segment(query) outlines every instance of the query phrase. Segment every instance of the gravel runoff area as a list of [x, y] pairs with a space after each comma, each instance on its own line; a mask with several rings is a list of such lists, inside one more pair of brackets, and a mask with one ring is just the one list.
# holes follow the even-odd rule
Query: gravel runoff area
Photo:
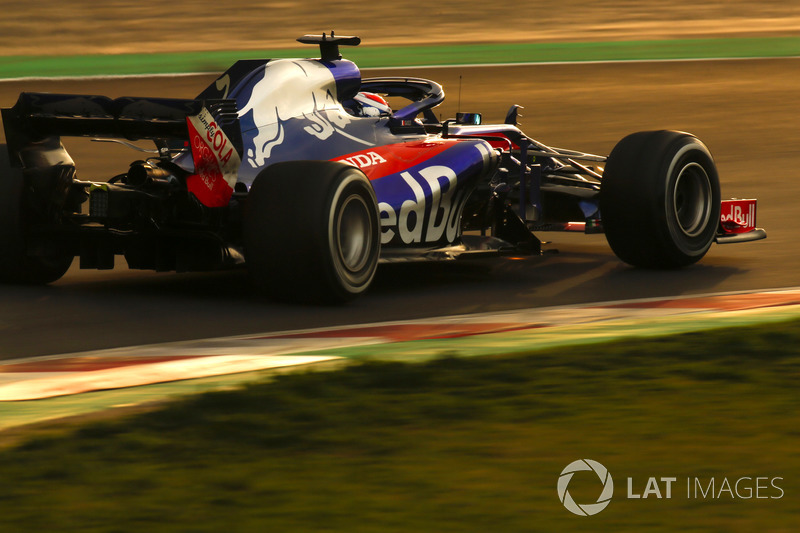
[[674, 0], [670, 2], [640, 1], [551, 0], [500, 5], [477, 0], [439, 0], [432, 5], [410, 0], [379, 1], [367, 3], [350, 0], [280, 1], [230, 0], [222, 4], [213, 0], [196, 0], [190, 4], [152, 0], [96, 2], [92, 0], [43, 0], [33, 3], [14, 0], [0, 0], [0, 56], [147, 53], [215, 50], [263, 49], [294, 46], [294, 39], [301, 34], [335, 30], [342, 34], [358, 34], [370, 45], [494, 42], [557, 42], [797, 35], [800, 28], [800, 4], [781, 0], [708, 2]]

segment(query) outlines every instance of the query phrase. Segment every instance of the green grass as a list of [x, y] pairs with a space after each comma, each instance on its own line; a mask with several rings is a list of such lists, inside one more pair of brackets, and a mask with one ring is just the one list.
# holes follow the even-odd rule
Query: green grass
[[[344, 46], [341, 50], [345, 57], [353, 60], [362, 68], [416, 66], [543, 62], [609, 61], [718, 58], [779, 57], [800, 56], [800, 37], [767, 37], [763, 38], [736, 38], [603, 42], [476, 44], [379, 47], [362, 46], [354, 48]], [[164, 74], [202, 72], [221, 72], [238, 59], [304, 57], [319, 54], [314, 47], [250, 51], [226, 51], [150, 54], [91, 55], [63, 57], [53, 56], [12, 56], [0, 57], [0, 78], [43, 77], [66, 77]]]
[[[468, 531], [795, 531], [800, 515], [800, 438], [798, 380], [800, 373], [800, 322], [546, 351], [519, 357], [443, 358], [423, 364], [376, 362], [356, 364], [339, 371], [288, 375], [238, 390], [204, 394], [178, 401], [161, 410], [116, 421], [84, 425], [71, 433], [40, 436], [0, 453], [0, 531], [345, 531], [349, 532]], [[555, 485], [562, 468], [580, 457], [601, 461], [614, 477], [617, 490], [609, 507], [595, 517], [574, 517], [560, 505]], [[746, 476], [781, 477], [782, 499], [686, 499], [685, 478], [733, 480]], [[632, 477], [639, 494], [649, 477], [677, 476], [674, 499], [626, 500], [626, 477]], [[584, 504], [600, 495], [598, 481], [577, 475], [569, 491]]]

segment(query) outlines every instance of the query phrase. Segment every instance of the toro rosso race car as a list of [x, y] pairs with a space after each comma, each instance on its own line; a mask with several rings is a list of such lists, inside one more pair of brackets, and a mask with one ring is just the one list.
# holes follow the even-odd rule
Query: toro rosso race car
[[[113, 269], [115, 256], [124, 256], [130, 268], [163, 271], [199, 271], [246, 265], [255, 283], [274, 297], [293, 299], [346, 301], [367, 290], [379, 262], [448, 259], [478, 255], [540, 253], [537, 231], [604, 232], [613, 251], [625, 262], [638, 267], [677, 268], [700, 260], [712, 244], [764, 239], [766, 232], [755, 227], [756, 200], [721, 200], [718, 175], [710, 152], [696, 136], [672, 130], [634, 133], [619, 142], [608, 157], [550, 147], [525, 135], [516, 125], [517, 106], [512, 106], [503, 124], [483, 125], [479, 114], [462, 114], [441, 123], [432, 110], [445, 99], [442, 87], [431, 80], [403, 77], [362, 78], [357, 66], [339, 55], [339, 45], [359, 45], [359, 37], [304, 35], [299, 42], [320, 45], [321, 59], [240, 60], [194, 99], [130, 98], [22, 92], [15, 106], [1, 110], [7, 143], [0, 151], [0, 280], [15, 283], [47, 283], [59, 279], [78, 256], [81, 268]], [[83, 136], [115, 142], [148, 139], [156, 144], [150, 155], [104, 181], [81, 181], [60, 137]]]

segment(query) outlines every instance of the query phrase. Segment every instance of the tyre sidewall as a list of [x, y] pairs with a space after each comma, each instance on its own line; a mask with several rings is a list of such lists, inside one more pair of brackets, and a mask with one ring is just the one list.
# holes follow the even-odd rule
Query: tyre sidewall
[[[670, 254], [677, 267], [692, 263], [704, 256], [713, 242], [720, 216], [720, 190], [717, 172], [711, 155], [704, 143], [693, 137], [684, 137], [675, 141], [668, 151], [669, 156], [662, 163], [663, 188], [659, 192], [658, 204], [662, 221], [658, 226], [662, 243], [665, 249], [670, 249]], [[702, 168], [708, 179], [706, 184], [710, 198], [704, 217], [704, 227], [695, 235], [688, 235], [681, 228], [675, 212], [675, 191], [680, 172], [692, 164], [697, 164]]]
[[[343, 298], [348, 299], [365, 291], [373, 279], [380, 254], [380, 231], [376, 197], [371, 185], [363, 173], [357, 169], [351, 168], [342, 171], [334, 182], [326, 205], [328, 212], [325, 231], [327, 237], [326, 258], [330, 280], [337, 288]], [[339, 228], [343, 210], [349, 202], [353, 202], [357, 209], [363, 209], [368, 222], [368, 239], [366, 255], [356, 268], [349, 268], [344, 261]]]
[[28, 224], [25, 202], [25, 180], [22, 169], [11, 167], [6, 144], [0, 144], [0, 198], [0, 282], [37, 285], [50, 283], [59, 279], [67, 272], [73, 260], [73, 256], [62, 251], [56, 243], [47, 243], [47, 252], [28, 256], [26, 235]]
[[[21, 216], [23, 180], [21, 171], [0, 165], [0, 180], [4, 180], [0, 187], [0, 251], [0, 275], [6, 281], [18, 281], [24, 272], [25, 243], [22, 234], [22, 220]], [[5, 146], [0, 146], [0, 149], [5, 149]]]

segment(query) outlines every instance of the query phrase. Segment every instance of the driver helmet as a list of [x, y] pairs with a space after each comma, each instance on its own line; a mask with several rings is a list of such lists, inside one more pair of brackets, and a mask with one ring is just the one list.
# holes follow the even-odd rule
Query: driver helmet
[[392, 111], [387, 101], [381, 96], [377, 94], [369, 92], [359, 92], [348, 104], [348, 110], [352, 112], [355, 116], [368, 117], [377, 117], [390, 115]]

